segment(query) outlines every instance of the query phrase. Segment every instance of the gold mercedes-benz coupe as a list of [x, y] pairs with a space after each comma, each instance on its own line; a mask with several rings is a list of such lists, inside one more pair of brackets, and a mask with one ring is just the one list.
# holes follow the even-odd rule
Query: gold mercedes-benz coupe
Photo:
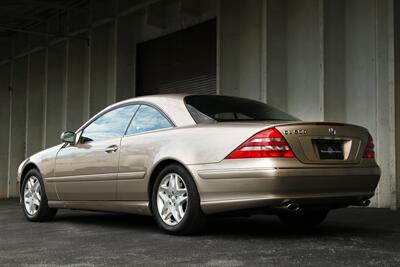
[[172, 234], [186, 234], [195, 232], [204, 225], [206, 216], [223, 213], [248, 214], [259, 213], [276, 214], [285, 223], [293, 227], [318, 225], [324, 220], [330, 209], [346, 207], [352, 205], [367, 206], [380, 178], [380, 170], [375, 160], [373, 140], [367, 129], [359, 126], [341, 123], [319, 122], [304, 122], [264, 103], [242, 98], [212, 95], [156, 95], [134, 98], [114, 104], [101, 111], [77, 130], [64, 132], [61, 136], [61, 144], [38, 153], [24, 160], [18, 170], [18, 184], [23, 212], [29, 221], [45, 221], [54, 218], [58, 208], [110, 211], [152, 215], [160, 228]]

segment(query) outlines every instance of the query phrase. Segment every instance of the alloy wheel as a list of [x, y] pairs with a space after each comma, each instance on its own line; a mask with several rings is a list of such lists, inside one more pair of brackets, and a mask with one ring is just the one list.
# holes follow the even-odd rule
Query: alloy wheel
[[175, 173], [168, 173], [162, 180], [158, 188], [157, 195], [157, 208], [160, 216], [164, 223], [170, 226], [176, 225], [184, 218], [188, 204], [188, 193], [186, 185], [184, 181], [181, 176]]
[[41, 203], [41, 186], [38, 178], [34, 176], [30, 176], [25, 184], [24, 191], [24, 201], [25, 209], [30, 216], [33, 216], [39, 211]]

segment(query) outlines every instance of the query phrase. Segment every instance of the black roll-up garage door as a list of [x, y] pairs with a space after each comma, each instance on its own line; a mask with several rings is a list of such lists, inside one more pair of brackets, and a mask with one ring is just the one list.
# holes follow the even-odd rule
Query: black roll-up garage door
[[137, 45], [136, 92], [137, 96], [143, 95], [167, 93], [183, 93], [216, 94], [216, 20], [212, 20], [195, 26], [154, 40], [148, 41]]

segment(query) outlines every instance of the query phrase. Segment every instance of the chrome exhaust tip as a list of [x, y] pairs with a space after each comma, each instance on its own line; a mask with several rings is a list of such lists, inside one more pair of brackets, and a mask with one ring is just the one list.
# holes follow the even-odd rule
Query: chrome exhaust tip
[[365, 207], [370, 205], [371, 201], [368, 199], [364, 199], [366, 200], [362, 200], [356, 203], [355, 206], [363, 206]]
[[272, 209], [282, 210], [290, 212], [295, 212], [300, 210], [300, 205], [296, 203], [290, 202], [291, 203], [287, 203], [279, 206], [277, 206]]
[[290, 203], [286, 205], [285, 204], [285, 209], [291, 212], [295, 212], [300, 210], [300, 205], [296, 203]]

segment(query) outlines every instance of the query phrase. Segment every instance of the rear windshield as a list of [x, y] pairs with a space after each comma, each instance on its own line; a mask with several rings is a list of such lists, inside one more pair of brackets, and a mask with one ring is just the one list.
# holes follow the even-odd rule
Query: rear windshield
[[266, 121], [271, 120], [294, 121], [298, 121], [298, 119], [284, 112], [264, 103], [252, 100], [242, 98], [216, 95], [194, 95], [185, 97], [185, 102], [188, 110], [196, 123], [228, 122], [247, 121]]

